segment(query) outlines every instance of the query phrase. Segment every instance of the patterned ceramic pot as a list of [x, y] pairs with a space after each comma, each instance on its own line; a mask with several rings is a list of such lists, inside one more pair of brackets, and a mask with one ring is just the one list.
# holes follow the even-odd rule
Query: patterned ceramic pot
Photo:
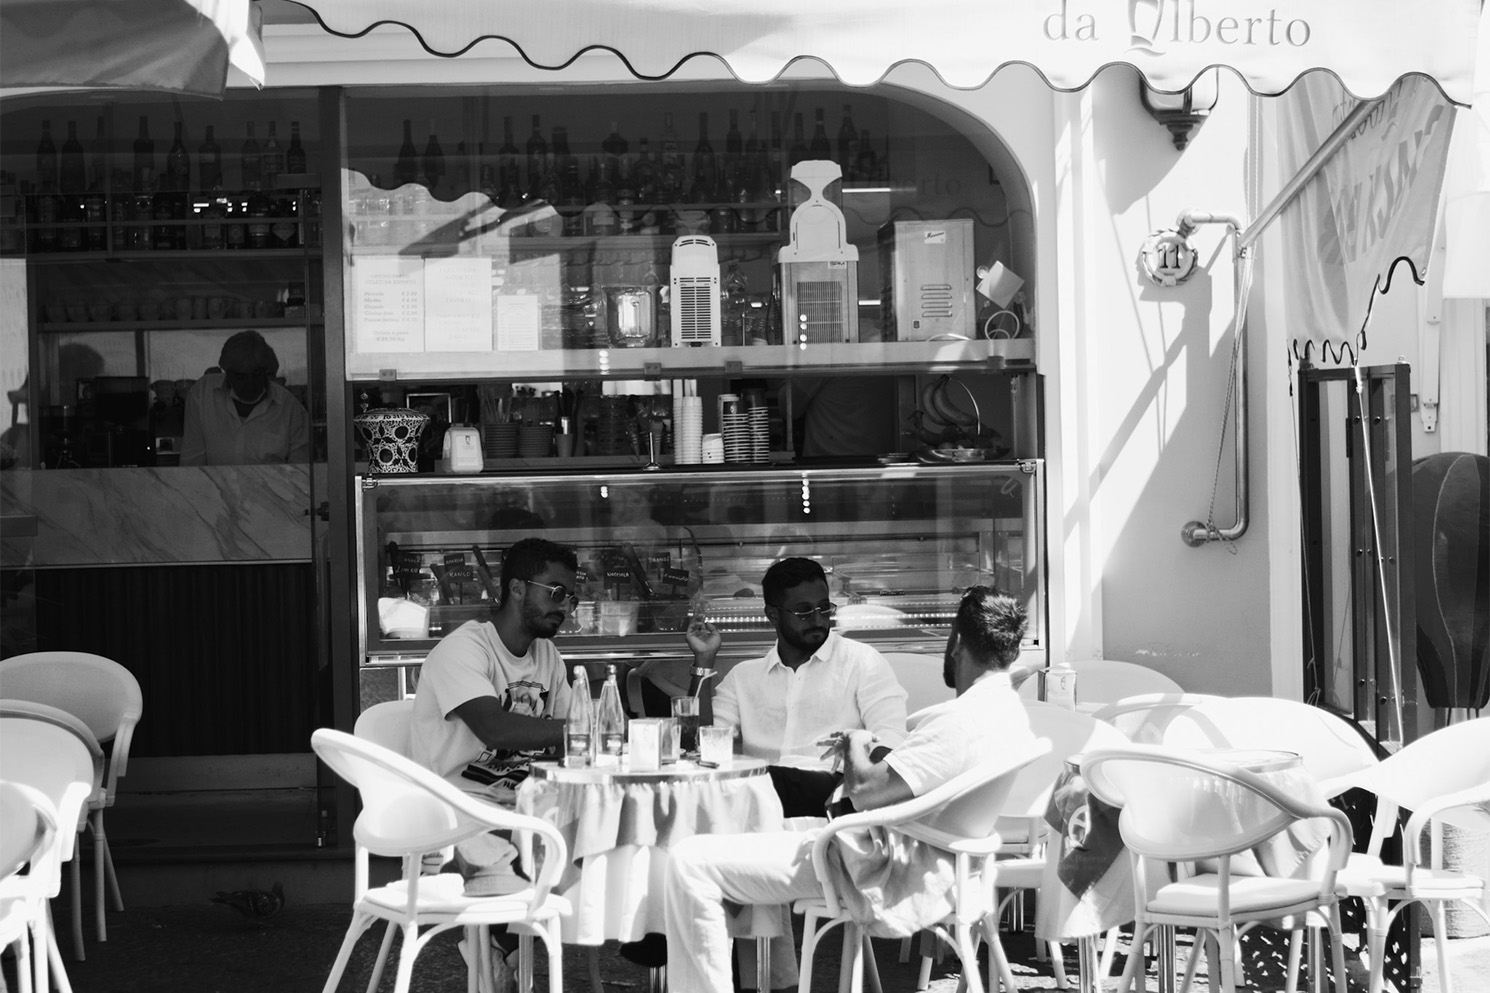
[[406, 408], [377, 408], [355, 416], [354, 422], [368, 450], [370, 463], [369, 472], [381, 474], [413, 473], [418, 471], [416, 463], [419, 439], [429, 420], [428, 415]]

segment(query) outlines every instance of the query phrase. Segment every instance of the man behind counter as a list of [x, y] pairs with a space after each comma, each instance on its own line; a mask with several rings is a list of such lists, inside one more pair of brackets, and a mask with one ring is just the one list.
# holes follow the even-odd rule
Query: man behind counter
[[309, 459], [309, 420], [305, 408], [289, 390], [273, 380], [280, 367], [276, 353], [256, 330], [238, 331], [225, 342], [218, 361], [220, 372], [206, 372], [187, 394], [180, 465], [306, 464]]

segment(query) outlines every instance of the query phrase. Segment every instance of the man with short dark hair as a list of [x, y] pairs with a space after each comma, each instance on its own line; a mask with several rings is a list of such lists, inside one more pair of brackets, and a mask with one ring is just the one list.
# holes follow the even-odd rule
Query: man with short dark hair
[[[845, 792], [859, 810], [882, 807], [922, 795], [989, 760], [1031, 748], [1035, 742], [1023, 705], [1010, 682], [1007, 669], [1019, 654], [1026, 618], [1020, 603], [980, 585], [964, 594], [946, 646], [944, 679], [957, 692], [955, 699], [927, 708], [915, 729], [890, 751], [883, 748], [872, 731], [852, 728], [824, 737], [822, 744], [843, 767]], [[822, 892], [810, 858], [817, 831], [744, 835], [697, 835], [674, 845], [664, 879], [665, 918], [668, 946], [687, 950], [669, 961], [669, 987], [679, 993], [731, 993], [732, 981], [724, 903], [772, 907]], [[939, 909], [939, 902], [925, 900], [930, 889], [944, 902], [951, 870], [943, 858], [903, 865], [886, 845], [862, 845], [839, 892], [856, 892], [874, 885], [888, 896], [913, 896], [917, 913]], [[925, 926], [933, 921], [911, 921], [907, 927]]]
[[281, 463], [305, 465], [309, 460], [309, 420], [304, 406], [289, 390], [274, 380], [279, 370], [278, 356], [258, 331], [248, 330], [235, 333], [224, 344], [217, 362], [221, 372], [207, 372], [187, 394], [180, 465], [268, 464]]

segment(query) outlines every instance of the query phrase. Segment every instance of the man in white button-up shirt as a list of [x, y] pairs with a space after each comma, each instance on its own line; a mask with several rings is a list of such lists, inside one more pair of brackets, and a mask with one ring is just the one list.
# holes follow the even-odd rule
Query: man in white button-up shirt
[[898, 745], [906, 733], [906, 695], [883, 656], [874, 647], [843, 637], [832, 630], [835, 605], [830, 601], [827, 577], [817, 561], [796, 557], [780, 560], [769, 568], [761, 582], [766, 614], [777, 634], [777, 643], [764, 658], [739, 663], [722, 680], [712, 696], [713, 723], [739, 728], [743, 754], [768, 761], [787, 816], [823, 816], [825, 803], [839, 777], [830, 771], [817, 741], [828, 734], [853, 729], [869, 730], [887, 749]]

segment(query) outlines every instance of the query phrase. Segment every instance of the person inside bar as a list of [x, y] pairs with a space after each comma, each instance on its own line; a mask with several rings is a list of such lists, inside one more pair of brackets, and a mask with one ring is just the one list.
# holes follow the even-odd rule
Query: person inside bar
[[186, 466], [264, 464], [307, 464], [309, 460], [309, 419], [304, 405], [286, 388], [274, 380], [280, 365], [275, 351], [256, 330], [244, 330], [228, 338], [220, 354], [217, 371], [206, 372], [187, 395], [180, 465]]
[[[857, 810], [883, 807], [917, 797], [992, 758], [1034, 746], [1034, 739], [1023, 704], [1008, 679], [1008, 666], [1018, 657], [1026, 619], [1022, 605], [986, 586], [974, 586], [962, 598], [946, 645], [943, 679], [958, 695], [929, 709], [913, 731], [890, 747], [870, 729], [846, 725], [821, 738], [820, 746], [844, 771], [844, 792]], [[673, 846], [663, 882], [666, 944], [686, 951], [669, 963], [668, 986], [689, 993], [731, 993], [732, 987], [725, 903], [771, 907], [822, 892], [810, 856], [818, 830], [748, 835], [696, 835]], [[896, 862], [891, 846], [876, 845], [876, 857], [858, 860], [840, 890], [879, 890], [888, 913], [901, 914], [926, 908], [927, 885], [946, 880], [945, 865]], [[917, 920], [913, 928], [933, 922]]]

